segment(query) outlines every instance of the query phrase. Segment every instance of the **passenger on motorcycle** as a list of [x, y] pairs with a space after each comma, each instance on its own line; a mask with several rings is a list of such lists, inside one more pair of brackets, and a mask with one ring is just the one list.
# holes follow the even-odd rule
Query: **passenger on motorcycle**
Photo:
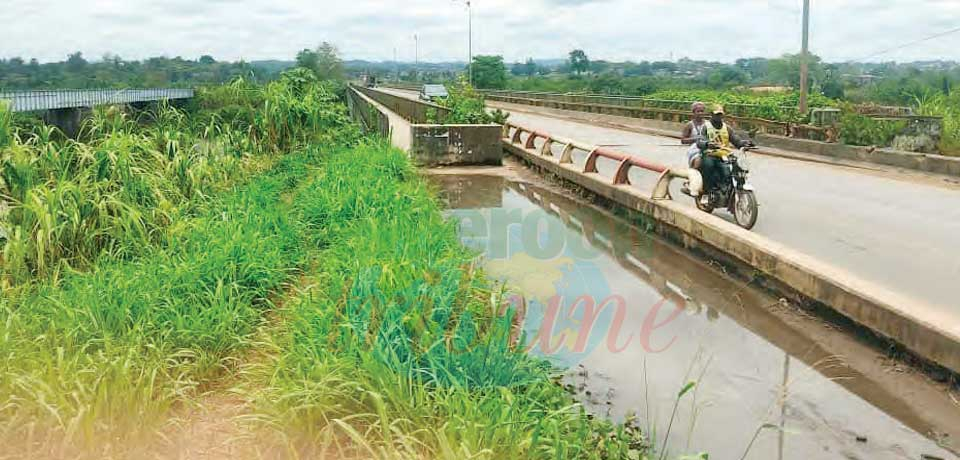
[[737, 135], [735, 131], [724, 123], [724, 108], [718, 104], [712, 109], [710, 119], [706, 126], [706, 135], [696, 142], [702, 154], [701, 171], [704, 181], [704, 192], [699, 199], [703, 202], [709, 201], [709, 193], [713, 188], [727, 180], [727, 170], [722, 160], [734, 150], [755, 145], [750, 139], [744, 139]]
[[701, 160], [701, 151], [697, 144], [700, 139], [706, 137], [706, 121], [704, 116], [706, 109], [704, 102], [694, 102], [691, 107], [693, 116], [690, 122], [685, 125], [681, 135], [681, 144], [690, 146], [687, 152], [688, 167], [700, 170]]

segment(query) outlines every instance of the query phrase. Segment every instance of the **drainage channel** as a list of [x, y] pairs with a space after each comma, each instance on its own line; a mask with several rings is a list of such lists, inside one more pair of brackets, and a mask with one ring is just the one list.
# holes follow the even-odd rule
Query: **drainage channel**
[[568, 370], [565, 383], [590, 412], [621, 422], [633, 414], [659, 447], [665, 442], [671, 454], [709, 452], [711, 459], [959, 459], [951, 445], [960, 435], [960, 403], [950, 387], [891, 360], [870, 345], [741, 280], [726, 276], [722, 269], [695, 258], [626, 221], [571, 196], [514, 165], [503, 168], [446, 170], [430, 175], [446, 200], [450, 217], [458, 221], [462, 242], [482, 254], [487, 275], [505, 283], [526, 301], [525, 345], [533, 352]]

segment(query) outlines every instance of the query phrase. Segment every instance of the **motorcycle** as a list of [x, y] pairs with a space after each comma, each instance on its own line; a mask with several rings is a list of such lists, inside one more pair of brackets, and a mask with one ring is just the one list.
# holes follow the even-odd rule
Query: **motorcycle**
[[697, 208], [704, 212], [711, 213], [718, 208], [726, 208], [734, 217], [737, 224], [743, 228], [749, 230], [755, 225], [758, 217], [758, 206], [754, 187], [746, 181], [750, 169], [745, 152], [757, 148], [751, 146], [741, 148], [736, 152], [732, 152], [723, 159], [723, 167], [726, 172], [726, 178], [703, 192], [707, 196], [706, 203], [691, 193], [687, 183], [682, 189], [684, 193], [694, 198]]

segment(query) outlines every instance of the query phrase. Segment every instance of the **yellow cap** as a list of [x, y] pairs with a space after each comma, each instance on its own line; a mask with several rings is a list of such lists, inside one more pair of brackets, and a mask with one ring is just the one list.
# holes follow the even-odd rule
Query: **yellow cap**
[[715, 105], [712, 110], [711, 114], [725, 114], [724, 107], [721, 105]]

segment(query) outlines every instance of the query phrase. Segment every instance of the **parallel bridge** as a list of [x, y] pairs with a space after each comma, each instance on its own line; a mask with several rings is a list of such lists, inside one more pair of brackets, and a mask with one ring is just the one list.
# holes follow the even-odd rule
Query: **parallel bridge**
[[103, 105], [126, 104], [165, 100], [188, 99], [194, 97], [194, 89], [164, 88], [152, 89], [71, 89], [32, 91], [0, 92], [0, 100], [5, 100], [10, 104], [13, 112], [34, 112], [73, 108], [85, 108]]

